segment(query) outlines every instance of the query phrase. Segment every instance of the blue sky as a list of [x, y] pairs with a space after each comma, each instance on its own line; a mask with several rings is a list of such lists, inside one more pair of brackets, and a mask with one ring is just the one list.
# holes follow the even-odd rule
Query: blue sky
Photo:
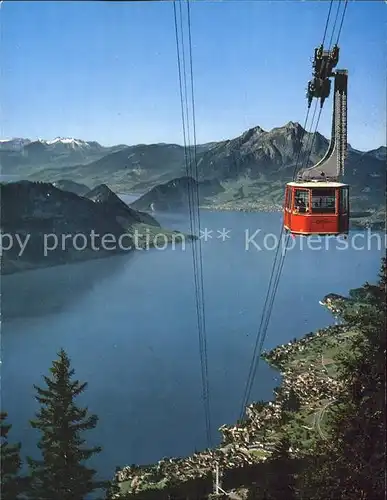
[[[165, 142], [182, 143], [182, 129], [172, 2], [5, 2], [1, 5], [1, 74], [0, 79], [1, 111], [1, 137], [51, 138], [59, 136], [96, 140], [105, 145]], [[304, 122], [306, 110], [305, 87], [311, 76], [311, 58], [315, 46], [321, 43], [329, 5], [328, 1], [199, 1], [191, 2], [191, 8], [197, 139], [199, 143], [235, 137], [248, 128], [258, 125], [267, 130], [290, 121]], [[364, 150], [384, 144], [386, 133], [386, 47], [385, 26], [387, 5], [381, 1], [350, 1], [340, 39], [341, 55], [339, 66], [349, 70], [349, 96], [348, 137], [353, 147]], [[320, 132], [329, 137], [331, 98], [324, 108], [319, 127]]]

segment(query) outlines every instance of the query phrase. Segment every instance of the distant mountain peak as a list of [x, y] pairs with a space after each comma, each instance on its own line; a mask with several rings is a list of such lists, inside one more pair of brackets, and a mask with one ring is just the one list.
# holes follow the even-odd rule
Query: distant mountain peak
[[253, 140], [254, 141], [259, 139], [262, 135], [267, 134], [267, 132], [259, 126], [255, 126], [255, 127], [249, 129], [243, 133], [242, 134], [237, 140], [241, 140], [240, 139], [244, 142], [249, 142], [247, 141]]
[[298, 122], [289, 121], [285, 126], [286, 129], [295, 130], [299, 132], [305, 132], [305, 129], [301, 126], [302, 125]]
[[14, 137], [16, 138], [6, 139], [0, 139], [0, 150], [5, 151], [7, 150], [12, 151], [18, 151], [22, 150], [24, 146], [28, 145], [31, 141], [29, 139], [19, 138]]
[[273, 128], [270, 132], [274, 132], [275, 133], [279, 132], [282, 133], [294, 133], [298, 136], [304, 134], [306, 131], [300, 124], [299, 122], [288, 121], [285, 125], [278, 127]]
[[70, 143], [85, 143], [85, 141], [82, 141], [78, 139], [66, 137], [56, 137], [55, 139], [51, 140], [46, 140], [45, 142], [48, 144], [53, 144], [59, 142], [67, 144]]
[[74, 148], [90, 148], [92, 144], [96, 146], [100, 146], [98, 143], [94, 142], [90, 143], [90, 142], [79, 139], [66, 137], [56, 137], [55, 139], [49, 140], [39, 140], [42, 142], [48, 145], [55, 145], [60, 144], [68, 146]]
[[284, 127], [287, 128], [297, 128], [301, 127], [302, 128], [299, 122], [296, 122], [290, 121], [286, 123]]
[[0, 139], [0, 143], [13, 142], [27, 142], [30, 140], [21, 138], [15, 137], [10, 138]]
[[267, 133], [264, 129], [257, 125], [257, 126], [251, 128], [246, 131], [241, 135], [243, 136], [247, 136], [245, 135], [251, 136], [255, 134], [258, 135], [263, 133]]

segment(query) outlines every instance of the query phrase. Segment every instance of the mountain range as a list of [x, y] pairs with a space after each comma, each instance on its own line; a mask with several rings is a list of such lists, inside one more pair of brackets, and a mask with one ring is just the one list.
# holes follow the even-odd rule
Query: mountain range
[[[241, 203], [245, 205], [250, 201], [263, 202], [268, 206], [282, 206], [284, 183], [292, 179], [296, 162], [301, 166], [309, 166], [321, 159], [328, 147], [330, 141], [318, 132], [314, 135], [304, 130], [299, 123], [291, 122], [266, 132], [259, 125], [248, 130], [236, 138], [187, 148], [176, 144], [143, 144], [131, 146], [119, 145], [105, 148], [95, 141], [89, 142], [73, 139], [58, 138], [51, 141], [32, 141], [18, 139], [24, 145], [18, 150], [4, 149], [6, 142], [1, 142], [0, 159], [3, 174], [17, 178], [50, 182], [66, 180], [84, 184], [90, 188], [100, 184], [106, 184], [116, 192], [138, 192], [143, 193], [156, 186], [192, 174], [187, 171], [187, 163], [196, 164], [197, 181], [219, 180], [223, 189], [212, 197], [211, 202], [213, 206], [237, 207]], [[365, 152], [354, 149], [349, 144], [344, 181], [351, 185], [351, 201], [356, 210], [380, 210], [385, 203], [386, 169], [386, 146]], [[194, 149], [196, 149], [196, 162], [194, 162]]]
[[85, 141], [78, 139], [58, 137], [52, 140], [43, 140], [41, 139], [34, 141], [28, 139], [18, 138], [0, 141], [0, 159], [1, 171], [3, 175], [13, 175], [21, 177], [28, 177], [31, 172], [39, 172], [43, 169], [56, 168], [60, 168], [77, 164], [84, 164], [95, 161], [110, 153], [114, 152], [126, 146], [120, 145], [109, 147], [101, 146], [97, 141]]

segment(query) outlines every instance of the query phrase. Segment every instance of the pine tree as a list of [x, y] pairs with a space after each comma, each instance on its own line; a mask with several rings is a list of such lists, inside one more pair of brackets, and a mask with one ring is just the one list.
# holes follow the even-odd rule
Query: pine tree
[[367, 297], [367, 303], [357, 308], [349, 308], [342, 313], [343, 325], [349, 329], [358, 332], [341, 361], [340, 380], [345, 383], [346, 392], [342, 394], [336, 413], [332, 418], [331, 436], [328, 441], [319, 443], [319, 452], [311, 462], [303, 485], [301, 498], [311, 500], [333, 498], [366, 500], [374, 500], [385, 498], [385, 441], [386, 434], [385, 403], [386, 306], [386, 260], [383, 258], [379, 283], [375, 285], [366, 284], [363, 289]]
[[70, 369], [70, 361], [63, 348], [58, 354], [58, 359], [54, 361], [50, 370], [52, 377], [43, 376], [48, 388], [41, 388], [33, 385], [37, 392], [36, 398], [40, 404], [41, 408], [36, 414], [37, 419], [30, 422], [33, 428], [40, 430], [41, 438], [38, 444], [42, 454], [42, 460], [28, 459], [31, 476], [31, 490], [30, 497], [34, 500], [83, 500], [87, 494], [106, 485], [93, 480], [96, 471], [87, 467], [82, 463], [101, 450], [100, 446], [88, 449], [81, 447], [86, 441], [80, 437], [83, 431], [95, 428], [98, 420], [97, 415], [88, 415], [88, 409], [78, 408], [73, 400], [86, 389], [87, 383], [81, 383], [77, 380], [71, 380], [75, 370]]
[[12, 425], [4, 423], [8, 416], [6, 412], [1, 412], [0, 417], [1, 449], [1, 500], [17, 500], [23, 491], [23, 481], [19, 474], [21, 466], [21, 461], [20, 454], [21, 444], [10, 445], [8, 441], [8, 434], [12, 426]]

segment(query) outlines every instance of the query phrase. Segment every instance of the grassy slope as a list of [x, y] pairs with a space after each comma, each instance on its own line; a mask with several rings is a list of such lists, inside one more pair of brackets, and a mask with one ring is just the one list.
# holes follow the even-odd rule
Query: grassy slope
[[[357, 331], [348, 331], [341, 324], [321, 330], [315, 335], [309, 338], [307, 342], [301, 345], [302, 339], [292, 344], [293, 348], [284, 361], [276, 362], [272, 360], [271, 354], [274, 350], [263, 356], [267, 362], [284, 373], [290, 372], [299, 377], [305, 377], [311, 370], [324, 380], [328, 377], [335, 380], [339, 363], [338, 357], [350, 348], [350, 341]], [[326, 424], [330, 411], [330, 398], [324, 396], [315, 398], [311, 401], [302, 404], [300, 410], [294, 414], [287, 428], [295, 446], [301, 450], [307, 451], [311, 441], [317, 437], [317, 433], [326, 436]], [[296, 346], [304, 348], [299, 350]]]

